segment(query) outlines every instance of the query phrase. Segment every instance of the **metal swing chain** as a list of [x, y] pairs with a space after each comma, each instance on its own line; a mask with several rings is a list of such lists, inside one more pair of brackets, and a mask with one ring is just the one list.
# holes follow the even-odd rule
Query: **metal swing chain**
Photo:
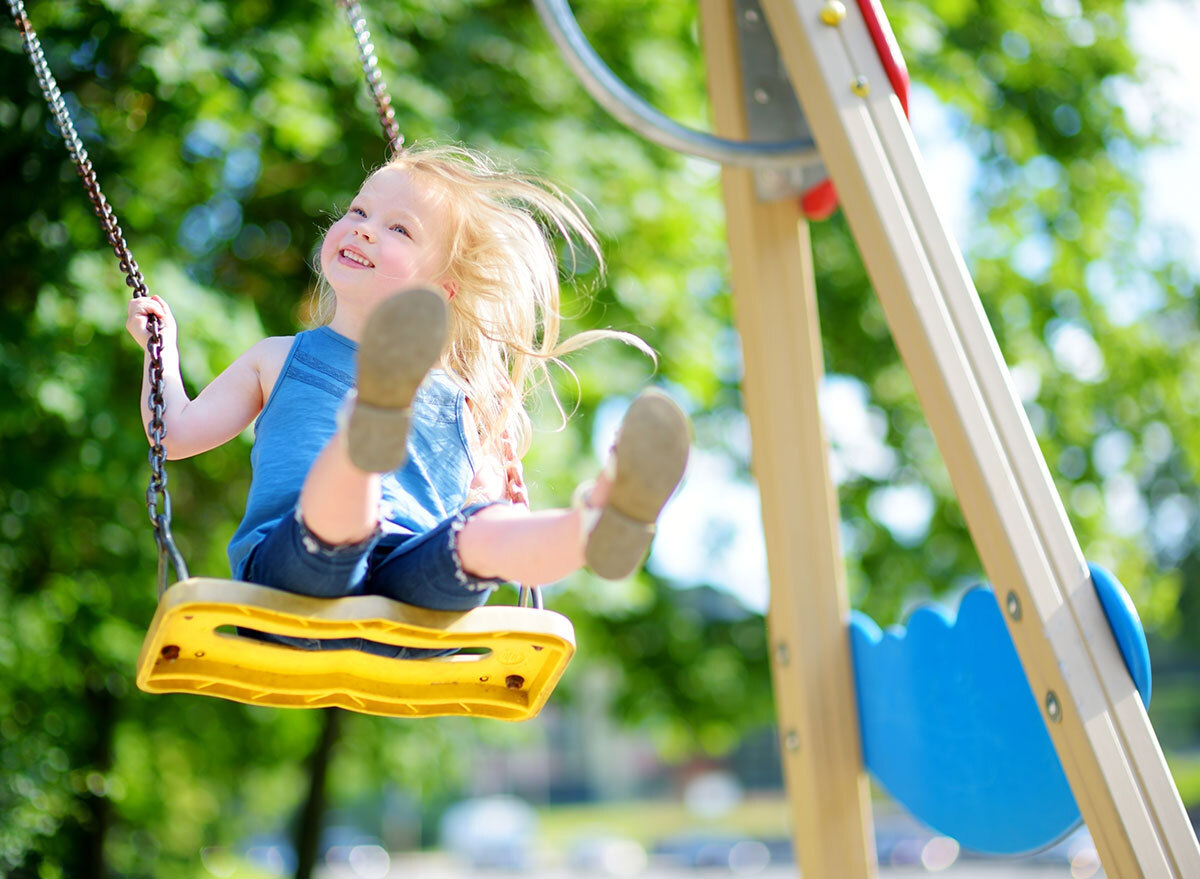
[[[39, 40], [26, 13], [22, 0], [8, 0], [9, 7], [36, 75], [40, 88], [62, 136], [111, 247], [126, 275], [126, 283], [134, 292], [135, 297], [148, 297], [149, 293], [140, 269], [130, 250], [114, 212], [101, 191], [92, 163], [74, 126], [64, 99], [47, 63]], [[179, 580], [188, 578], [186, 565], [174, 542], [171, 532], [171, 502], [167, 487], [164, 414], [165, 410], [161, 325], [157, 317], [151, 316], [148, 322], [151, 390], [149, 400], [152, 417], [149, 426], [151, 475], [146, 494], [146, 503], [158, 550], [158, 591], [160, 596], [167, 586], [167, 566], [169, 561]]]
[[388, 90], [380, 72], [374, 46], [370, 39], [370, 34], [360, 4], [355, 0], [338, 0], [344, 11], [354, 33], [364, 74], [376, 107], [380, 123], [386, 140], [393, 151], [398, 151], [403, 147], [404, 139], [395, 120], [395, 113]]

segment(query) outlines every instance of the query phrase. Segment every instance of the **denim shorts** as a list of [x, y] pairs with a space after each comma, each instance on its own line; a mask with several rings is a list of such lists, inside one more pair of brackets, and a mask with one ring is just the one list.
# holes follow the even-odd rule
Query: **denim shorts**
[[[285, 517], [250, 553], [243, 576], [246, 581], [320, 599], [372, 594], [381, 595], [403, 603], [436, 610], [466, 610], [485, 604], [492, 589], [505, 580], [477, 578], [463, 569], [457, 553], [457, 536], [470, 515], [497, 502], [470, 505], [430, 530], [422, 533], [376, 533], [360, 543], [334, 546], [323, 541], [310, 531], [298, 513]], [[453, 651], [400, 647], [359, 638], [341, 639], [304, 639], [239, 630], [245, 636], [308, 650], [355, 649], [382, 656], [413, 658], [444, 655]]]

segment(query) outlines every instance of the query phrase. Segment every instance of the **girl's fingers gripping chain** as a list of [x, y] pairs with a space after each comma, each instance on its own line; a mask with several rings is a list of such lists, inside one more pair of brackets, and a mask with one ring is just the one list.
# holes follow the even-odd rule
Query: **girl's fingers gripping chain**
[[138, 297], [131, 299], [128, 305], [127, 331], [144, 350], [148, 344], [150, 336], [148, 322], [151, 315], [158, 318], [164, 347], [173, 347], [176, 336], [176, 325], [172, 314], [165, 301], [158, 296]]
[[506, 473], [506, 491], [508, 498], [512, 503], [529, 508], [529, 500], [527, 491], [523, 481], [523, 474], [520, 462], [508, 466]]

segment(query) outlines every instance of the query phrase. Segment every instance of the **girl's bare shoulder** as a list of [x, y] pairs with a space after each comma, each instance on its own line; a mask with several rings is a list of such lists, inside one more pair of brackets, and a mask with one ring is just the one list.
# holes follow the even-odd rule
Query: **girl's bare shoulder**
[[266, 338], [255, 344], [247, 353], [251, 357], [258, 374], [264, 401], [269, 399], [271, 391], [281, 372], [295, 338], [294, 336], [277, 336]]
[[274, 336], [262, 339], [249, 350], [254, 352], [257, 360], [261, 363], [277, 360], [281, 364], [285, 360], [296, 336]]

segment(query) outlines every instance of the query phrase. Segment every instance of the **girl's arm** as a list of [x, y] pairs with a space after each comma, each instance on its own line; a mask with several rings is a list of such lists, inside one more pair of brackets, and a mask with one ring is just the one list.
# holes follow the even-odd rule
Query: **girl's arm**
[[[146, 349], [149, 338], [147, 319], [152, 314], [159, 318], [162, 340], [164, 419], [166, 430], [164, 444], [169, 460], [187, 458], [223, 444], [244, 430], [263, 407], [260, 371], [264, 357], [278, 340], [266, 339], [250, 348], [216, 378], [193, 400], [188, 398], [181, 376], [177, 343], [177, 326], [168, 306], [159, 296], [136, 298], [130, 301], [127, 329], [140, 346]], [[147, 350], [144, 363], [141, 402], [142, 419], [149, 440], [149, 427], [152, 415], [149, 405], [150, 385], [150, 356]]]

